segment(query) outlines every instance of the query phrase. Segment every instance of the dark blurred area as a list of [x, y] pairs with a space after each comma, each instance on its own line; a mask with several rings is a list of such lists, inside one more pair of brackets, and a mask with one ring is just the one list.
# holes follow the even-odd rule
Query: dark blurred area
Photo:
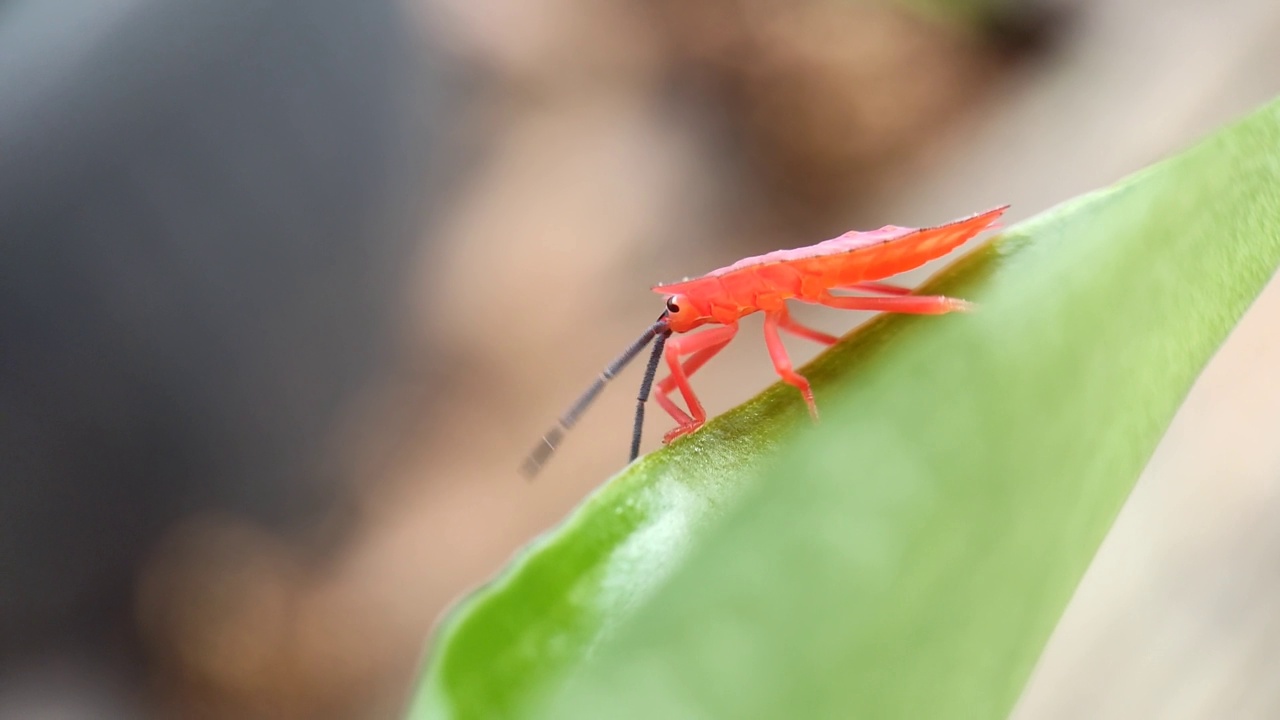
[[[75, 701], [58, 689], [59, 674], [109, 668], [125, 697], [145, 682], [146, 663], [138, 623], [162, 625], [168, 606], [140, 618], [136, 604], [144, 564], [165, 535], [187, 518], [216, 514], [274, 533], [312, 532], [343, 492], [330, 445], [340, 433], [340, 417], [391, 361], [405, 313], [398, 311], [421, 243], [432, 137], [446, 121], [450, 98], [408, 13], [394, 2], [54, 2], [18, 0], [0, 5], [0, 506], [0, 664], [6, 675], [0, 712], [28, 676], [61, 704]], [[90, 701], [76, 716], [102, 717]]]
[[[927, 225], [1012, 201], [1012, 222], [1141, 167], [1280, 92], [1280, 9], [1272, 1], [1050, 0], [651, 0], [280, 0], [264, 4], [207, 0], [0, 0], [0, 717], [397, 718], [436, 616], [535, 534], [552, 525], [625, 461], [632, 392], [609, 391], [534, 485], [516, 476], [520, 457], [566, 401], [651, 319], [659, 301], [647, 288], [755, 253], [885, 224]], [[1280, 558], [1280, 545], [1260, 530], [1280, 463], [1263, 434], [1280, 420], [1280, 387], [1231, 382], [1280, 357], [1264, 328], [1280, 314], [1280, 297], [1269, 291], [1208, 372], [1165, 444], [1056, 637], [1019, 712], [1021, 717], [1155, 717], [1211, 646], [1238, 677], [1261, 676], [1274, 658], [1206, 619], [1220, 596], [1197, 593], [1211, 567], [1246, 575]], [[717, 414], [775, 380], [764, 352], [740, 342], [699, 377], [699, 393]], [[1197, 461], [1230, 452], [1255, 459], [1219, 476], [1215, 505], [1195, 494]], [[1181, 618], [1197, 638], [1156, 668], [1148, 650]], [[1243, 695], [1226, 683], [1198, 697], [1207, 718]], [[1262, 617], [1276, 593], [1261, 589], [1236, 606], [1240, 617]], [[806, 321], [842, 334], [857, 320], [818, 312]]]

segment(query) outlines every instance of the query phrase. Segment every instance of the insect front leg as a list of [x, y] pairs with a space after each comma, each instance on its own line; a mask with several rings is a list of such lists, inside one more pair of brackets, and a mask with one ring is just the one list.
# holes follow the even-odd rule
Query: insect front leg
[[[706, 412], [691, 388], [688, 377], [728, 344], [736, 334], [738, 327], [734, 324], [717, 327], [697, 334], [679, 336], [668, 340], [664, 354], [671, 374], [659, 383], [655, 398], [659, 405], [675, 419], [678, 426], [664, 435], [664, 443], [668, 443], [678, 437], [695, 431], [706, 422]], [[683, 411], [668, 397], [674, 388], [679, 390], [689, 410], [689, 414]], [[682, 355], [693, 355], [683, 364], [679, 361]]]

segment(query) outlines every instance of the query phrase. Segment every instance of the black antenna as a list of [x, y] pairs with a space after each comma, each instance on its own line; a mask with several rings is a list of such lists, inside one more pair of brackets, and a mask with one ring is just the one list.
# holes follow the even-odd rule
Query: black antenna
[[658, 332], [637, 398], [637, 403], [629, 461], [634, 461], [639, 455], [645, 412], [645, 405], [648, 399], [665, 343], [671, 332], [670, 328], [664, 327]]
[[595, 381], [561, 417], [556, 425], [551, 428], [543, 437], [541, 442], [527, 457], [521, 468], [521, 472], [528, 478], [534, 477], [554, 451], [566, 432], [572, 428], [582, 414], [591, 404], [607, 383], [612, 379], [662, 331], [667, 329], [666, 322], [666, 312], [601, 373]]

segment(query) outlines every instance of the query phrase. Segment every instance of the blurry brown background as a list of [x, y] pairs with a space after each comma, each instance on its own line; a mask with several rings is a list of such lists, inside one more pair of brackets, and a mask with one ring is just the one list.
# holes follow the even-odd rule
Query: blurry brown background
[[[416, 0], [419, 16], [467, 69], [464, 120], [453, 141], [472, 150], [474, 161], [425, 230], [434, 240], [412, 292], [413, 312], [397, 374], [349, 412], [336, 447], [354, 498], [305, 539], [284, 538], [243, 517], [202, 513], [172, 529], [148, 562], [136, 603], [155, 672], [149, 688], [174, 717], [393, 717], [401, 705], [432, 623], [449, 602], [496, 571], [517, 547], [558, 521], [625, 461], [637, 368], [610, 389], [534, 484], [514, 472], [524, 453], [582, 386], [659, 312], [650, 284], [707, 271], [743, 256], [887, 224], [927, 225], [1007, 202], [1014, 222], [1150, 163], [1280, 93], [1280, 5], [1271, 0], [1024, 0], [936, 3], [717, 0], [598, 3], [585, 0]], [[1204, 375], [1161, 447], [1069, 610], [1015, 715], [1020, 718], [1280, 717], [1280, 617], [1273, 610], [1280, 588], [1280, 388], [1280, 289], [1270, 289]], [[696, 383], [710, 413], [722, 412], [775, 380], [749, 321], [744, 333]], [[858, 318], [814, 312], [807, 317], [823, 329], [844, 333]], [[653, 412], [645, 448], [654, 449], [668, 421]], [[817, 351], [796, 345], [797, 363]]]

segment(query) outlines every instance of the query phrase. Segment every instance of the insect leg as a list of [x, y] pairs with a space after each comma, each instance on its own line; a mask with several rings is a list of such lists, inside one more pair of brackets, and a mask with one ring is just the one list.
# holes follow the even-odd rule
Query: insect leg
[[[695, 425], [693, 419], [675, 404], [668, 395], [676, 388], [676, 375], [670, 375], [660, 382], [654, 397], [658, 404], [672, 416], [680, 426], [690, 426]], [[700, 367], [723, 347], [723, 345], [715, 345], [697, 351], [687, 360], [683, 363], [682, 368], [686, 377], [690, 376]]]
[[[661, 382], [654, 396], [659, 405], [677, 421], [679, 426], [666, 434], [663, 441], [668, 443], [679, 436], [692, 432], [706, 422], [706, 412], [691, 388], [688, 377], [728, 344], [736, 334], [738, 328], [735, 324], [717, 327], [700, 333], [675, 337], [667, 342], [665, 356], [671, 374]], [[689, 409], [688, 415], [677, 407], [668, 395], [674, 389], [679, 389]], [[693, 355], [686, 363], [682, 364], [679, 358], [684, 355]]]
[[[676, 388], [676, 375], [670, 375], [660, 382], [654, 397], [660, 406], [677, 421], [679, 428], [668, 433], [668, 437], [664, 438], [664, 442], [669, 442], [677, 436], [693, 430], [681, 430], [686, 427], [696, 429], [701, 423], [697, 422], [675, 404], [668, 395]], [[732, 336], [721, 343], [700, 349], [681, 365], [686, 379], [725, 347]]]
[[773, 311], [766, 314], [764, 322], [764, 331], [766, 343], [771, 359], [777, 372], [782, 379], [799, 390], [807, 405], [811, 416], [816, 423], [819, 417], [818, 412], [810, 384], [807, 379], [794, 371], [789, 357], [778, 333], [778, 328], [782, 325], [785, 309], [781, 312]]
[[862, 297], [834, 296], [829, 294], [810, 301], [826, 306], [840, 309], [917, 314], [943, 314], [955, 311], [966, 311], [972, 309], [972, 304], [964, 300], [941, 296]]
[[[683, 409], [679, 408], [663, 389], [659, 386], [659, 390], [653, 394], [654, 400], [670, 415], [675, 419], [680, 428], [694, 426], [694, 421]], [[664, 443], [669, 442], [668, 438], [664, 437]], [[670, 436], [674, 431], [668, 433]]]
[[[718, 344], [700, 349], [693, 353], [682, 365], [685, 376], [690, 377], [725, 346], [731, 337]], [[675, 376], [669, 376], [659, 383], [660, 392], [669, 393], [676, 388]]]
[[844, 289], [881, 295], [900, 296], [911, 295], [914, 291], [910, 288], [900, 286], [886, 283], [874, 282], [867, 282], [851, 285]]
[[803, 325], [791, 317], [785, 308], [778, 313], [777, 322], [779, 328], [801, 337], [829, 346], [838, 342], [838, 338]]

